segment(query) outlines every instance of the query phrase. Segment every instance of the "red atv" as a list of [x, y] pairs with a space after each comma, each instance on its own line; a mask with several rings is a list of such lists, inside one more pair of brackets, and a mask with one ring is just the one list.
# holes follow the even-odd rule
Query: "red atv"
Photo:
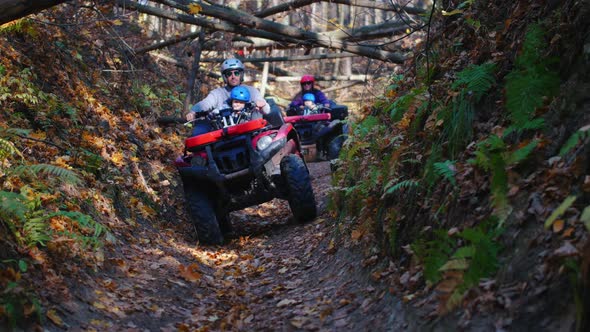
[[207, 119], [215, 130], [185, 139], [185, 153], [175, 161], [183, 183], [189, 214], [196, 228], [199, 241], [208, 244], [219, 244], [223, 242], [223, 234], [230, 232], [229, 212], [269, 201], [275, 198], [286, 199], [296, 220], [303, 222], [316, 218], [316, 204], [308, 169], [301, 155], [299, 138], [292, 124], [284, 122], [280, 109], [273, 108], [270, 114], [264, 118], [252, 119], [252, 106], [241, 112], [234, 112], [230, 109], [221, 111]]
[[347, 137], [348, 127], [346, 120], [348, 113], [348, 109], [346, 106], [333, 104], [331, 108], [321, 107], [312, 111], [308, 109], [296, 109], [292, 108], [287, 111], [288, 116], [284, 118], [285, 122], [293, 124], [300, 137], [303, 153], [305, 161], [310, 162], [321, 160], [332, 160], [338, 158], [342, 146]]

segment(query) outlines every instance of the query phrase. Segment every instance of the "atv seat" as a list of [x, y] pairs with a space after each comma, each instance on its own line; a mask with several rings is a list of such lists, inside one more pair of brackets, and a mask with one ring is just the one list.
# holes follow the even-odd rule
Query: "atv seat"
[[343, 120], [347, 118], [348, 114], [348, 107], [345, 105], [332, 105], [330, 110], [331, 118], [334, 119]]

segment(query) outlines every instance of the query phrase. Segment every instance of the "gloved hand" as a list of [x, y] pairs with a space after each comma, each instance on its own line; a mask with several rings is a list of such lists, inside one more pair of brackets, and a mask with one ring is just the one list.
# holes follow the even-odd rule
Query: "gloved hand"
[[191, 108], [190, 112], [187, 113], [186, 116], [187, 121], [191, 121], [195, 120], [196, 116], [196, 113], [198, 113], [202, 112], [201, 107], [197, 104], [196, 104]]

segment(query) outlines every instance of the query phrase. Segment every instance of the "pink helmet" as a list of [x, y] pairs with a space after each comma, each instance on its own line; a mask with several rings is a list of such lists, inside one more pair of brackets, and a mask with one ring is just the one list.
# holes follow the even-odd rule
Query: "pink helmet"
[[313, 84], [315, 81], [314, 76], [310, 75], [304, 75], [301, 77], [300, 84], [302, 84], [310, 82]]

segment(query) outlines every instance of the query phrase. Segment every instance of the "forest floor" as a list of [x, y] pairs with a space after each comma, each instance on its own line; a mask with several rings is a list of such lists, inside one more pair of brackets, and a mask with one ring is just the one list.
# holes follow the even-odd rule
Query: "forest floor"
[[335, 249], [330, 241], [333, 225], [326, 211], [327, 195], [330, 184], [330, 168], [328, 162], [308, 163], [320, 212], [314, 221], [301, 225], [295, 224], [286, 202], [277, 200], [231, 214], [236, 236], [225, 245], [216, 247], [198, 246], [193, 233], [186, 223], [169, 224], [168, 229], [144, 225], [140, 233], [128, 234], [126, 242], [119, 242], [106, 251], [103, 268], [94, 273], [82, 270], [58, 292], [62, 296], [52, 296], [53, 305], [47, 313], [53, 325], [50, 329], [74, 331], [161, 331], [240, 330], [246, 331], [337, 330], [363, 331], [405, 330], [408, 325], [405, 311], [399, 299], [391, 295], [386, 284], [378, 282], [365, 267], [369, 265], [358, 252], [344, 248]]

